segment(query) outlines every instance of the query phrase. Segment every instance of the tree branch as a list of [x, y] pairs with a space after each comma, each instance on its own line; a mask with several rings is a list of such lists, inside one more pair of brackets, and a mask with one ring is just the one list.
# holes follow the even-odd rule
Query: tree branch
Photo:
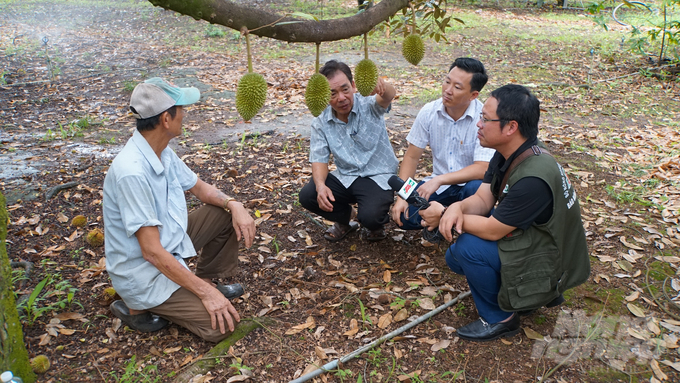
[[[364, 11], [353, 16], [337, 19], [315, 21], [311, 20], [303, 20], [290, 17], [283, 18], [279, 15], [254, 8], [250, 6], [226, 0], [147, 0], [157, 6], [212, 23], [222, 25], [239, 31], [244, 27], [256, 35], [289, 42], [314, 42], [335, 41], [361, 35], [368, 32], [378, 24], [387, 20], [401, 9], [408, 6], [409, 0], [384, 0]], [[280, 22], [299, 21], [295, 23], [281, 25]], [[268, 24], [275, 25], [254, 30]]]

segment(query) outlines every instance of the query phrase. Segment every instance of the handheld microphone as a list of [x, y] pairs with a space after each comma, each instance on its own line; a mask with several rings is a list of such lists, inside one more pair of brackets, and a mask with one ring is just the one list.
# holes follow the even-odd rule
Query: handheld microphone
[[[419, 195], [415, 189], [417, 185], [416, 181], [409, 177], [405, 182], [397, 176], [393, 174], [388, 181], [389, 186], [403, 199], [410, 205], [414, 206], [419, 210], [427, 209], [430, 205], [429, 201]], [[443, 238], [437, 227], [430, 232], [427, 228], [423, 228], [422, 236], [428, 241], [432, 243], [439, 243]]]
[[405, 182], [397, 176], [393, 174], [388, 181], [389, 186], [403, 199], [408, 203], [420, 209], [427, 209], [429, 206], [429, 202], [418, 194], [418, 193], [415, 189], [417, 185], [416, 181], [409, 177]]

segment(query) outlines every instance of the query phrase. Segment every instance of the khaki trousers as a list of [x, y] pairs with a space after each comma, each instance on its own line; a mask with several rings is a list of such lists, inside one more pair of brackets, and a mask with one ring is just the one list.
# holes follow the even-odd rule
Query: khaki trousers
[[[195, 275], [201, 278], [226, 278], [234, 275], [238, 265], [238, 243], [232, 221], [232, 215], [223, 209], [212, 205], [206, 205], [188, 215], [188, 233], [197, 252], [202, 249], [198, 257]], [[221, 334], [219, 329], [212, 329], [210, 316], [199, 298], [187, 289], [180, 287], [165, 303], [148, 310], [183, 327], [202, 338], [211, 342], [218, 342], [230, 335], [228, 329], [225, 334]]]

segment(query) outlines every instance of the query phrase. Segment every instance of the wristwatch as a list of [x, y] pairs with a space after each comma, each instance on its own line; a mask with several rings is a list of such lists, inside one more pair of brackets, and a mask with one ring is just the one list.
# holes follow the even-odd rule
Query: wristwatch
[[231, 213], [231, 211], [228, 207], [228, 203], [236, 200], [235, 198], [227, 197], [224, 202], [223, 207], [223, 209], [230, 213]]

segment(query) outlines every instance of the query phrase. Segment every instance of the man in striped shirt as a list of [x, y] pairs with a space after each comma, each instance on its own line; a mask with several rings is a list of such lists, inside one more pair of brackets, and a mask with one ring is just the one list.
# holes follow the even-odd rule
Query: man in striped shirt
[[[399, 177], [403, 180], [415, 176], [417, 165], [427, 145], [431, 148], [433, 164], [433, 173], [418, 184], [417, 189], [420, 196], [430, 201], [436, 201], [446, 206], [474, 194], [481, 183], [489, 162], [495, 151], [481, 146], [478, 138], [476, 125], [479, 120], [483, 104], [476, 97], [489, 79], [481, 61], [471, 58], [457, 58], [452, 64], [442, 83], [442, 97], [425, 105], [420, 111], [407, 138], [409, 145], [400, 166]], [[402, 228], [408, 230], [422, 229], [420, 216], [416, 207], [408, 205], [405, 200], [398, 198], [391, 209], [392, 219]]]

